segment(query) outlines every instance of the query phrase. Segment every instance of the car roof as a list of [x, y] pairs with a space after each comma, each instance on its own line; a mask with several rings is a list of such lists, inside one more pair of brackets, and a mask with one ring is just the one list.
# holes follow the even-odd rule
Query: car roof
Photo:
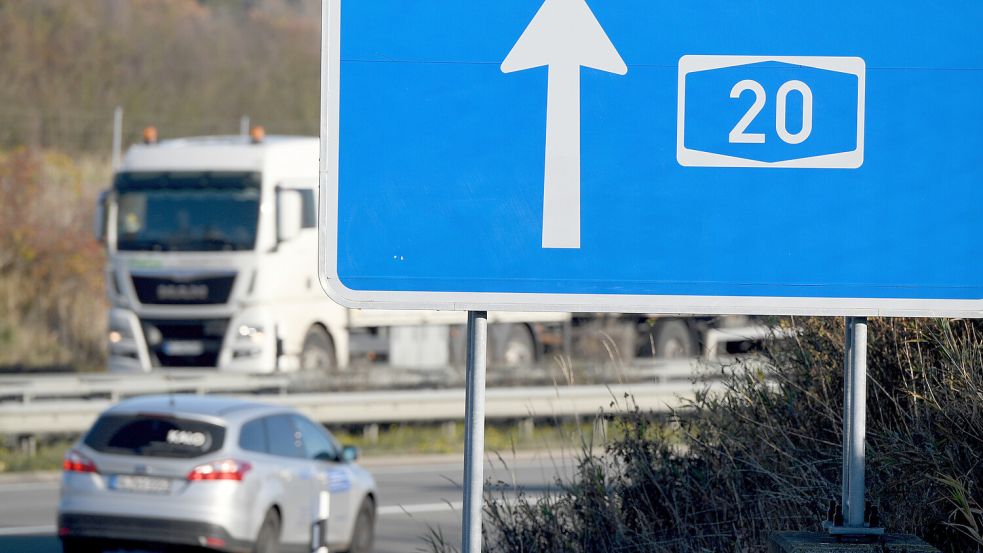
[[217, 418], [230, 422], [234, 422], [262, 415], [295, 411], [291, 408], [227, 396], [180, 394], [142, 396], [127, 399], [108, 409], [104, 414], [145, 413], [165, 413], [169, 415], [197, 418]]

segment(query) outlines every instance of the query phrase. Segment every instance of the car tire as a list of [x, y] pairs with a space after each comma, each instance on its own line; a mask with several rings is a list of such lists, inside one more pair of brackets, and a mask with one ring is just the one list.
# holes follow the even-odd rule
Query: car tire
[[351, 545], [347, 553], [372, 553], [374, 542], [374, 531], [376, 512], [374, 501], [370, 497], [366, 497], [361, 504], [356, 520], [352, 535]]
[[103, 548], [96, 542], [91, 540], [76, 538], [64, 538], [61, 540], [63, 553], [103, 553]]
[[275, 510], [270, 510], [264, 519], [253, 548], [253, 553], [279, 553], [280, 547], [280, 518], [278, 514]]
[[308, 331], [303, 343], [300, 361], [301, 370], [321, 374], [331, 374], [337, 370], [337, 358], [333, 341], [328, 332], [322, 326], [314, 326]]

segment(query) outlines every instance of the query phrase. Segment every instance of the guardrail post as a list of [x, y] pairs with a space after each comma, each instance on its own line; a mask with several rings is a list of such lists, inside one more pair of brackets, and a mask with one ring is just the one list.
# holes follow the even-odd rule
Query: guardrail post
[[21, 435], [18, 439], [18, 447], [21, 453], [32, 458], [37, 454], [37, 438], [33, 435]]
[[468, 344], [467, 355], [466, 384], [464, 491], [462, 541], [461, 553], [480, 553], [482, 532], [483, 466], [485, 405], [485, 379], [487, 355], [487, 312], [469, 311], [468, 316]]
[[521, 438], [527, 440], [531, 440], [534, 438], [535, 428], [535, 422], [534, 418], [530, 417], [521, 420], [519, 424], [519, 429]]
[[607, 419], [602, 415], [597, 415], [594, 421], [592, 431], [592, 445], [603, 445], [607, 440]]
[[374, 445], [378, 443], [379, 437], [379, 425], [374, 423], [363, 426], [362, 431], [363, 437], [367, 444]]
[[455, 421], [445, 421], [441, 426], [442, 431], [444, 438], [450, 441], [454, 440], [457, 436], [457, 427]]

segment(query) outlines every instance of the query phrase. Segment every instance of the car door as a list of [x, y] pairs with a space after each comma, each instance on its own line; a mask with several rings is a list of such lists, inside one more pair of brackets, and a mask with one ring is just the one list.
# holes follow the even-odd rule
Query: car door
[[348, 466], [340, 461], [340, 447], [323, 427], [302, 416], [294, 415], [293, 420], [301, 435], [306, 457], [311, 464], [311, 469], [319, 483], [319, 490], [327, 490], [330, 494], [330, 515], [328, 527], [328, 543], [347, 543], [351, 535], [356, 506], [352, 504], [352, 475]]
[[270, 453], [277, 457], [278, 468], [276, 476], [283, 486], [285, 495], [283, 502], [282, 541], [291, 544], [308, 544], [310, 527], [313, 522], [312, 501], [314, 485], [314, 471], [306, 455], [300, 430], [296, 427], [292, 415], [284, 414], [265, 417]]

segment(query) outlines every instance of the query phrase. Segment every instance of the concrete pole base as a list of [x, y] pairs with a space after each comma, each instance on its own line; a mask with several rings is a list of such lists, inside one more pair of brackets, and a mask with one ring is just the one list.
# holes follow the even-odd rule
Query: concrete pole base
[[915, 536], [896, 534], [887, 534], [862, 540], [851, 540], [842, 536], [834, 536], [824, 533], [792, 532], [783, 532], [770, 535], [768, 553], [941, 553], [936, 549]]

